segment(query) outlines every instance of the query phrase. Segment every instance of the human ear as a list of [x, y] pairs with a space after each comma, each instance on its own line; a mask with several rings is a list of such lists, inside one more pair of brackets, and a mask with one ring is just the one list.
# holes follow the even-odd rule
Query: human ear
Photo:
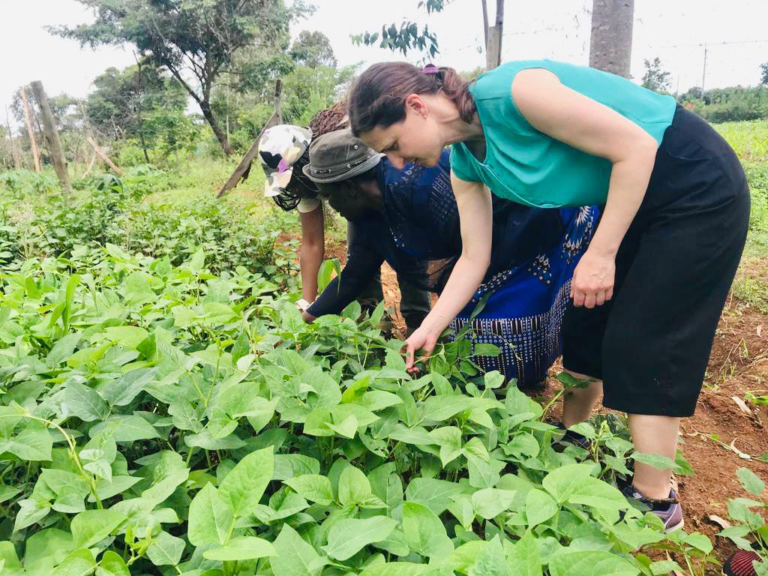
[[406, 111], [410, 111], [413, 113], [426, 119], [429, 112], [428, 106], [424, 99], [419, 94], [411, 94], [406, 97], [405, 102]]

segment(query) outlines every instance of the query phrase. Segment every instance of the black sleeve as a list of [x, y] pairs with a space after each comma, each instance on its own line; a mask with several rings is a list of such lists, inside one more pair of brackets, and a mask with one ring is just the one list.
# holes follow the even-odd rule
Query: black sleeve
[[383, 256], [371, 248], [366, 233], [356, 233], [352, 244], [350, 244], [348, 261], [343, 269], [340, 277], [334, 278], [323, 292], [307, 310], [310, 315], [317, 317], [329, 314], [338, 314], [342, 311], [364, 291], [384, 261]]

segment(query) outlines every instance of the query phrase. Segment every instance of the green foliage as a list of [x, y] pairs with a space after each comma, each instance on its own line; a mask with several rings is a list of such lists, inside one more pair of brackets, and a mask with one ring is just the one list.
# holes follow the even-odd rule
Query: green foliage
[[160, 126], [150, 121], [150, 117], [176, 112], [182, 114], [186, 106], [187, 93], [178, 81], [162, 74], [160, 70], [147, 61], [141, 67], [131, 66], [121, 71], [115, 68], [109, 68], [94, 80], [94, 89], [86, 99], [85, 108], [89, 123], [102, 134], [116, 140], [135, 138], [142, 138], [147, 147], [152, 148], [158, 136]]
[[763, 86], [753, 88], [735, 87], [709, 90], [702, 94], [701, 88], [692, 88], [680, 97], [681, 103], [694, 111], [710, 122], [715, 123], [748, 121], [768, 118], [768, 88]]
[[306, 126], [317, 112], [331, 106], [342, 99], [357, 70], [357, 66], [344, 67], [340, 70], [323, 66], [312, 68], [305, 66], [297, 66], [294, 71], [283, 79], [284, 94], [283, 109], [284, 122], [292, 124]]
[[[768, 569], [768, 525], [763, 517], [768, 509], [768, 500], [765, 496], [765, 482], [753, 472], [746, 468], [742, 468], [737, 471], [737, 476], [742, 487], [749, 497], [731, 499], [728, 504], [728, 515], [736, 524], [721, 531], [718, 535], [730, 539], [738, 548], [748, 551], [756, 551], [760, 559], [755, 568]], [[762, 574], [761, 570], [757, 569], [757, 574]]]
[[[294, 17], [307, 12], [307, 7], [301, 1], [288, 10], [282, 0], [246, 0], [235, 2], [228, 0], [165, 0], [161, 3], [150, 0], [77, 0], [96, 14], [94, 23], [53, 29], [54, 33], [77, 40], [85, 46], [133, 44], [142, 56], [148, 56], [159, 66], [166, 67], [198, 104], [203, 115], [218, 139], [224, 152], [229, 155], [232, 151], [226, 136], [210, 106], [211, 91], [217, 79], [241, 51], [258, 47], [264, 50], [270, 50], [288, 35], [288, 25]], [[187, 83], [187, 71], [191, 71], [194, 83]]]
[[642, 561], [641, 551], [665, 546], [706, 560], [708, 540], [700, 535], [664, 536], [656, 518], [633, 508], [612, 483], [627, 479], [631, 446], [619, 421], [597, 421], [582, 428], [595, 442], [591, 451], [558, 444], [563, 432], [544, 422], [545, 410], [496, 373], [482, 375], [469, 360], [473, 346], [460, 335], [436, 349], [426, 374], [416, 379], [405, 371], [399, 341], [387, 341], [378, 329], [383, 307], [367, 318], [354, 303], [339, 317], [326, 317], [305, 325], [291, 300], [288, 262], [281, 267], [273, 242], [280, 220], [255, 232], [257, 242], [271, 246], [260, 261], [246, 249], [244, 235], [226, 236], [246, 221], [242, 203], [166, 200], [179, 189], [145, 195], [153, 186], [166, 187], [173, 175], [141, 166], [120, 180], [113, 177], [86, 185], [66, 207], [55, 192], [39, 199], [38, 208], [67, 232], [31, 258], [20, 252], [2, 267], [0, 288], [0, 502], [7, 519], [0, 527], [0, 559], [10, 574], [135, 574], [325, 576], [342, 573], [387, 574], [439, 572], [462, 574], [593, 574], [596, 566], [611, 573], [652, 575], [671, 571]]
[[321, 32], [317, 31], [311, 32], [304, 30], [294, 42], [290, 50], [291, 57], [299, 64], [312, 68], [316, 68], [320, 66], [326, 66], [332, 68], [336, 68], [337, 62], [332, 47], [328, 38]]
[[[432, 58], [439, 53], [437, 37], [429, 31], [428, 24], [421, 29], [417, 23], [406, 20], [401, 23], [399, 27], [395, 24], [383, 25], [380, 32], [367, 32], [351, 37], [353, 44], [358, 45], [363, 44], [367, 46], [375, 45], [379, 41], [379, 48], [389, 49], [393, 52], [400, 51], [403, 55], [407, 55], [409, 51], [414, 50], [425, 52]], [[427, 0], [418, 2], [417, 8], [426, 7], [427, 13], [440, 12], [444, 9], [446, 4], [445, 0]]]
[[[0, 265], [16, 269], [28, 259], [62, 255], [77, 261], [82, 258], [95, 258], [94, 265], [101, 259], [90, 248], [103, 248], [108, 245], [158, 258], [167, 257], [172, 264], [178, 265], [202, 247], [212, 256], [212, 268], [216, 273], [244, 266], [270, 274], [277, 282], [293, 284], [291, 273], [294, 266], [290, 254], [276, 244], [285, 216], [281, 214], [268, 224], [259, 224], [256, 217], [262, 209], [242, 200], [216, 201], [212, 194], [191, 199], [179, 198], [179, 191], [164, 198], [158, 194], [180, 183], [180, 176], [147, 165], [127, 169], [122, 179], [109, 175], [94, 176], [77, 184], [81, 191], [74, 197], [60, 194], [56, 181], [51, 178], [49, 184], [57, 188], [43, 196], [38, 192], [41, 182], [48, 182], [49, 176], [25, 172], [8, 172], [0, 175]], [[144, 200], [150, 193], [157, 196], [151, 203]]]
[[657, 56], [653, 61], [644, 60], [645, 72], [642, 79], [642, 86], [648, 89], [658, 92], [665, 93], [669, 91], [671, 87], [670, 73], [662, 69], [662, 65], [660, 60]]

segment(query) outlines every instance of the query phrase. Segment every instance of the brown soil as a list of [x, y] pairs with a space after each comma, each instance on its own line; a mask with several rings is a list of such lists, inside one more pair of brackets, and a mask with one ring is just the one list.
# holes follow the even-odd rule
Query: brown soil
[[[727, 503], [730, 498], [749, 497], [739, 484], [735, 471], [744, 466], [768, 482], [768, 464], [756, 459], [768, 452], [768, 407], [746, 403], [748, 415], [732, 397], [743, 400], [749, 391], [757, 396], [768, 394], [768, 316], [749, 304], [732, 297], [727, 304], [720, 322], [712, 351], [705, 384], [699, 399], [695, 416], [683, 421], [681, 436], [684, 454], [694, 468], [696, 476], [676, 478], [685, 513], [686, 531], [701, 531], [713, 541], [717, 558], [722, 562], [736, 549], [728, 540], [715, 536], [722, 529], [708, 517], [713, 515], [728, 520]], [[397, 311], [400, 297], [395, 273], [387, 264], [382, 269], [383, 289], [387, 305]], [[762, 281], [768, 281], [768, 259], [750, 261], [750, 270], [742, 272]], [[337, 245], [327, 249], [327, 257], [338, 257], [342, 263], [346, 261], [346, 245]], [[558, 382], [551, 377], [547, 397], [557, 390]], [[404, 334], [404, 323], [398, 312], [394, 318], [400, 331]], [[709, 567], [707, 574], [720, 574], [720, 570]], [[556, 364], [550, 372], [556, 375], [561, 367]], [[711, 439], [715, 434], [719, 441]]]

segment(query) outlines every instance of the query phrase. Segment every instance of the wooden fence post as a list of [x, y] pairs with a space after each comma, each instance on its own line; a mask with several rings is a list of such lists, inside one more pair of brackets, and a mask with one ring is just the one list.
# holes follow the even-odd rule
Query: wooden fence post
[[91, 135], [86, 138], [93, 148], [95, 153], [116, 173], [121, 176], [125, 173], [122, 170], [114, 164], [106, 154], [98, 145]]
[[41, 110], [43, 118], [43, 126], [49, 149], [56, 173], [65, 191], [69, 193], [72, 189], [68, 169], [67, 162], [62, 149], [53, 114], [46, 94], [41, 81], [34, 81], [31, 85], [35, 97]]
[[258, 148], [259, 142], [266, 130], [282, 123], [281, 102], [281, 94], [282, 90], [281, 79], [276, 80], [275, 99], [275, 111], [261, 131], [242, 160], [228, 180], [217, 194], [216, 198], [220, 198], [232, 189], [238, 185], [240, 181], [248, 178], [252, 164], [258, 152]]
[[37, 173], [41, 172], [41, 167], [39, 154], [33, 130], [31, 112], [26, 93], [26, 86], [21, 88], [20, 93], [24, 109], [25, 119], [32, 150], [35, 169]]

